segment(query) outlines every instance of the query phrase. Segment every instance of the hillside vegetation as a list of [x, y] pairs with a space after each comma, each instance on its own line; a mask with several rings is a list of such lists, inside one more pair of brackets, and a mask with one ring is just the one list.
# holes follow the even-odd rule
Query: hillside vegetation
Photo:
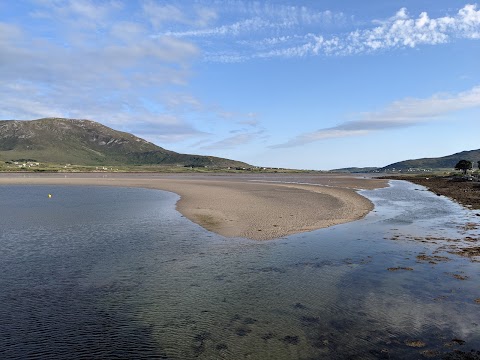
[[159, 165], [226, 168], [227, 167], [250, 167], [246, 163], [217, 157], [183, 154], [168, 150], [128, 133], [117, 131], [92, 120], [83, 120], [56, 118], [46, 118], [30, 121], [6, 120], [0, 121], [0, 161], [6, 162], [17, 161], [34, 161], [42, 163], [70, 164], [96, 166], [135, 165]]

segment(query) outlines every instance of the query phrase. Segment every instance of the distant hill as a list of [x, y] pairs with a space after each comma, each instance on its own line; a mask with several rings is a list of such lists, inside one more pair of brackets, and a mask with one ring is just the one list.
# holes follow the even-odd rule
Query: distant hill
[[443, 157], [433, 158], [424, 158], [407, 160], [393, 163], [384, 167], [376, 168], [378, 167], [353, 167], [330, 170], [332, 172], [358, 173], [381, 172], [415, 170], [419, 171], [426, 170], [441, 170], [448, 169], [453, 170], [458, 161], [463, 160], [468, 160], [473, 162], [473, 168], [477, 168], [477, 162], [480, 161], [480, 149], [476, 150], [464, 151]]
[[366, 173], [374, 171], [378, 169], [377, 167], [350, 167], [348, 168], [333, 169], [329, 171], [331, 172], [344, 173]]
[[0, 121], [0, 161], [9, 161], [23, 159], [28, 159], [33, 161], [63, 164], [88, 165], [172, 165], [195, 166], [224, 167], [251, 167], [247, 164], [242, 162], [217, 157], [183, 154], [178, 153], [168, 150], [128, 133], [117, 131], [94, 121], [58, 118], [46, 118], [30, 121], [8, 120]]
[[434, 158], [425, 158], [410, 160], [403, 161], [394, 163], [384, 167], [377, 170], [381, 171], [401, 170], [414, 169], [453, 169], [458, 161], [462, 160], [462, 159], [471, 161], [476, 169], [477, 165], [477, 161], [480, 161], [480, 149], [475, 150], [465, 151], [442, 157]]

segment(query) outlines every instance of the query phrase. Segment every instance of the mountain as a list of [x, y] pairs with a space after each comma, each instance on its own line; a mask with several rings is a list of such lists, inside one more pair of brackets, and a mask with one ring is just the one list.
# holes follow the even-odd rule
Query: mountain
[[410, 160], [403, 161], [394, 163], [384, 167], [377, 170], [381, 171], [401, 170], [414, 169], [453, 169], [459, 160], [467, 160], [472, 161], [475, 168], [479, 160], [480, 162], [480, 149], [476, 150], [464, 151], [450, 155], [442, 157], [434, 158], [425, 158]]
[[61, 118], [46, 118], [30, 121], [6, 120], [0, 121], [0, 160], [7, 161], [15, 161], [21, 159], [28, 159], [40, 162], [63, 164], [88, 165], [174, 165], [220, 167], [251, 167], [247, 164], [242, 162], [217, 157], [183, 154], [178, 153], [168, 150], [128, 133], [117, 131], [101, 124], [90, 120], [65, 119]]

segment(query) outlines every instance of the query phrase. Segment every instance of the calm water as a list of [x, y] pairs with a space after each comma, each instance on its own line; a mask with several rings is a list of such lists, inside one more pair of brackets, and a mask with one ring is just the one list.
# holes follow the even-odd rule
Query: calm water
[[[210, 233], [186, 219], [174, 210], [178, 195], [154, 190], [96, 187], [0, 186], [0, 359], [7, 359], [164, 359], [339, 359], [350, 358], [373, 359], [413, 359], [444, 355], [455, 350], [480, 350], [480, 305], [474, 302], [480, 295], [480, 263], [444, 252], [438, 254], [451, 259], [433, 264], [415, 258], [419, 253], [432, 254], [445, 241], [418, 239], [448, 237], [461, 240], [468, 235], [478, 238], [478, 230], [461, 229], [466, 222], [478, 222], [476, 215], [447, 200], [405, 182], [394, 182], [391, 188], [363, 192], [376, 204], [376, 210], [360, 221], [268, 242], [228, 239]], [[388, 272], [387, 268], [413, 268]]]

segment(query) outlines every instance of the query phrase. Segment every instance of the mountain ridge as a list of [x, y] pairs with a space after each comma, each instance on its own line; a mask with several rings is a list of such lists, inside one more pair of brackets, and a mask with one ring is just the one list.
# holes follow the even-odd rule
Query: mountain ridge
[[0, 159], [4, 161], [10, 161], [18, 159], [33, 159], [39, 162], [84, 165], [174, 165], [198, 167], [251, 167], [244, 162], [211, 156], [184, 154], [179, 153], [163, 148], [134, 135], [113, 129], [95, 121], [84, 119], [50, 118], [44, 118], [33, 120], [0, 120]]

